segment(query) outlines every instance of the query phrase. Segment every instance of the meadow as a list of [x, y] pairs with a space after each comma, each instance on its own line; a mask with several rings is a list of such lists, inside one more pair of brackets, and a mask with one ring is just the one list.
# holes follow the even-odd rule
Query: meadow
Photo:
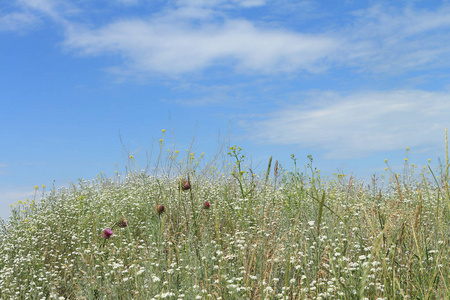
[[123, 173], [118, 172], [110, 178], [101, 172], [94, 180], [80, 180], [68, 188], [53, 188], [35, 187], [35, 197], [12, 205], [11, 219], [1, 223], [0, 242], [0, 299], [300, 299], [446, 299], [450, 298], [449, 237], [450, 206], [448, 153], [440, 168], [418, 167], [405, 159], [402, 174], [394, 173], [386, 161], [386, 172], [366, 183], [343, 173], [323, 178], [310, 157], [299, 159], [292, 155], [292, 166], [284, 167], [269, 158], [263, 172], [254, 174], [241, 149], [236, 146], [219, 149], [214, 158], [206, 162], [203, 154], [166, 149], [161, 139], [157, 161], [151, 168], [140, 169], [132, 155], [126, 154], [129, 165]]

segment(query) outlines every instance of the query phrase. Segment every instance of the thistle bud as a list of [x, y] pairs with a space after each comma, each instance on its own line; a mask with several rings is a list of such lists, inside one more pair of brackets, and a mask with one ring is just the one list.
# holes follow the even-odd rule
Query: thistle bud
[[124, 218], [122, 218], [122, 220], [118, 222], [118, 226], [122, 228], [127, 227], [128, 225], [128, 221]]
[[188, 180], [184, 180], [183, 182], [182, 180], [181, 186], [182, 190], [188, 190], [190, 189], [190, 185]]
[[155, 206], [155, 210], [156, 214], [161, 215], [163, 212], [164, 214], [165, 208], [166, 207], [162, 204], [158, 204]]

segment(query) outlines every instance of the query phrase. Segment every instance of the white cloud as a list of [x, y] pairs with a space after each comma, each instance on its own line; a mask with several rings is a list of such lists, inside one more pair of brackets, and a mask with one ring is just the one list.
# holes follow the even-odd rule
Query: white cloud
[[0, 31], [20, 31], [28, 29], [40, 21], [33, 15], [29, 13], [22, 13], [17, 12], [11, 13], [6, 15], [0, 16]]
[[407, 147], [436, 147], [442, 144], [444, 128], [449, 127], [450, 123], [448, 116], [450, 109], [450, 93], [428, 92], [419, 90], [405, 91], [397, 91], [356, 93], [344, 96], [333, 93], [319, 93], [310, 95], [305, 104], [286, 107], [277, 112], [266, 116], [265, 120], [259, 121], [248, 128], [250, 136], [261, 142], [280, 145], [295, 144], [305, 147], [312, 147], [327, 151], [327, 158], [339, 158], [362, 157], [378, 152], [400, 149]]
[[337, 43], [333, 38], [319, 35], [315, 36], [280, 30], [259, 28], [247, 20], [228, 20], [220, 24], [206, 24], [202, 26], [196, 26], [186, 22], [146, 21], [138, 19], [116, 22], [95, 30], [76, 27], [69, 31], [65, 45], [70, 48], [78, 50], [85, 54], [97, 54], [112, 53], [121, 55], [128, 63], [128, 67], [144, 71], [155, 71], [168, 74], [177, 74], [201, 70], [215, 65], [228, 64], [242, 71], [255, 71], [267, 73], [282, 72], [297, 70], [307, 70], [314, 73], [321, 65], [321, 60], [337, 47]]
[[81, 12], [79, 8], [73, 3], [69, 1], [63, 0], [16, 0], [22, 6], [25, 11], [29, 13], [33, 13], [39, 17], [42, 15], [44, 15], [63, 25], [68, 26], [70, 22], [68, 21], [67, 17], [71, 16], [76, 15]]
[[55, 18], [59, 18], [56, 9], [56, 5], [54, 1], [52, 0], [18, 0], [19, 3], [24, 7], [34, 10], [39, 11], [45, 14]]

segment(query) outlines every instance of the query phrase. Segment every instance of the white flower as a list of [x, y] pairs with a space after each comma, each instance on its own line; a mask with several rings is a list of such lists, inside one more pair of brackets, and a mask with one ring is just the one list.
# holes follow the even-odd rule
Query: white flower
[[143, 269], [141, 269], [135, 274], [140, 275], [146, 271]]

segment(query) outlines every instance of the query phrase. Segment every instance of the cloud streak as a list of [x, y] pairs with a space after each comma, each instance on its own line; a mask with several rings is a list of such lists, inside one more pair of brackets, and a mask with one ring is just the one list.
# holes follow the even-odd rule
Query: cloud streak
[[450, 28], [450, 6], [446, 5], [434, 10], [415, 10], [411, 8], [395, 9], [388, 9], [382, 6], [375, 6], [354, 13], [355, 19], [350, 25], [336, 32], [337, 34], [347, 36], [347, 46], [337, 53], [336, 60], [358, 69], [384, 73], [393, 72], [398, 73], [420, 68], [427, 69], [438, 67], [449, 67], [450, 63], [445, 59], [450, 53], [450, 37], [448, 33]]
[[139, 19], [116, 22], [95, 30], [75, 28], [69, 32], [65, 46], [79, 51], [83, 54], [99, 55], [106, 53], [113, 53], [121, 55], [127, 62], [129, 67], [143, 71], [154, 71], [169, 74], [178, 74], [200, 70], [217, 65], [231, 65], [239, 71], [271, 73], [285, 72], [301, 69], [314, 72], [322, 59], [336, 47], [337, 41], [333, 38], [319, 35], [315, 36], [290, 32], [283, 30], [265, 29], [259, 28], [250, 22], [243, 20], [228, 20], [221, 24], [209, 24], [198, 28], [187, 23], [183, 26], [179, 24], [156, 21], [147, 22]]
[[327, 158], [342, 159], [356, 157], [365, 157], [378, 152], [400, 149], [407, 147], [438, 147], [442, 142], [442, 133], [444, 128], [449, 126], [448, 111], [450, 111], [450, 94], [417, 90], [410, 91], [398, 90], [396, 91], [356, 93], [344, 96], [334, 93], [318, 93], [309, 96], [305, 102], [311, 104], [293, 105], [284, 108], [247, 127], [250, 136], [257, 141], [271, 144], [298, 145], [302, 147], [311, 147], [325, 150]]
[[0, 32], [5, 31], [24, 31], [29, 29], [39, 23], [39, 19], [32, 14], [19, 12], [16, 12], [0, 16]]

